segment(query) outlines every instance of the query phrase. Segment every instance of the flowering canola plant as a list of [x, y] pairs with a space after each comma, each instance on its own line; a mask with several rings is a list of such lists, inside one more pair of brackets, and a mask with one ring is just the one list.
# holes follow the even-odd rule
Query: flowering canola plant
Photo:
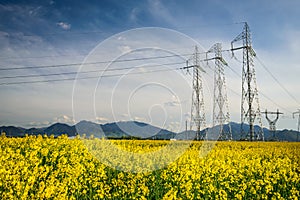
[[[90, 150], [95, 149], [102, 149], [107, 160], [115, 163], [119, 159], [126, 159], [127, 162], [131, 162], [128, 157], [118, 157], [111, 151], [105, 152], [103, 146], [107, 145], [107, 140], [92, 139], [94, 140], [68, 139], [65, 135], [58, 138], [43, 136], [29, 136], [22, 138], [10, 138], [3, 136], [0, 139], [0, 199], [7, 199], [297, 199], [300, 195], [300, 143], [270, 142], [217, 142], [212, 150], [205, 157], [198, 153], [203, 145], [210, 145], [209, 142], [192, 142], [185, 152], [175, 160], [162, 168], [142, 173], [133, 173], [128, 170], [122, 171], [102, 163]], [[115, 140], [110, 142], [123, 151], [138, 153], [142, 154], [157, 151], [164, 148], [171, 141], [133, 140]], [[160, 160], [168, 159], [161, 155]], [[150, 162], [142, 164], [146, 165], [154, 164]], [[134, 165], [128, 165], [128, 167], [137, 167]]]

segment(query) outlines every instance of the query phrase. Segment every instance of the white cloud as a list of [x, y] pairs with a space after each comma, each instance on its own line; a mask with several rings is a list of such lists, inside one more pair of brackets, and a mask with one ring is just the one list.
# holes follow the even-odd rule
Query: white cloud
[[163, 5], [163, 3], [159, 0], [148, 0], [150, 14], [151, 13], [155, 18], [166, 21], [167, 22], [172, 24], [176, 24], [176, 20], [170, 12], [167, 7]]
[[180, 105], [180, 102], [176, 101], [168, 101], [170, 102], [165, 102], [164, 105], [166, 106], [175, 107]]
[[[39, 46], [44, 45], [42, 37], [35, 35], [27, 35], [22, 32], [16, 32], [12, 33], [0, 32], [0, 39], [8, 45], [9, 45], [10, 48], [20, 52], [22, 50], [29, 48], [32, 50], [32, 48], [35, 48]], [[1, 46], [2, 48], [5, 44]], [[8, 52], [3, 52], [6, 53]]]
[[32, 122], [31, 122], [27, 125], [25, 126], [34, 127], [40, 127], [47, 126], [51, 124], [51, 122], [47, 121], [38, 122], [34, 121]]
[[42, 6], [38, 6], [38, 7], [33, 8], [29, 10], [28, 14], [31, 16], [35, 17], [39, 15], [41, 15], [39, 14], [43, 11], [40, 11], [44, 8]]
[[67, 123], [74, 124], [75, 122], [73, 118], [67, 115], [61, 115], [63, 116], [56, 117], [52, 120], [55, 122], [64, 123]]
[[171, 99], [173, 100], [164, 103], [165, 106], [176, 107], [177, 106], [181, 106], [182, 104], [187, 102], [186, 100], [182, 101], [179, 101], [179, 97], [178, 97], [174, 95], [172, 95]]
[[122, 116], [120, 117], [127, 118], [130, 116], [126, 113], [120, 115]]
[[127, 39], [125, 37], [121, 36], [120, 36], [116, 39], [120, 41], [125, 41]]
[[71, 24], [64, 22], [59, 22], [56, 24], [64, 30], [70, 30], [71, 28]]
[[136, 116], [135, 118], [134, 116], [134, 121], [145, 122], [147, 120], [145, 118]]
[[174, 122], [170, 122], [165, 128], [171, 131], [178, 132], [180, 132], [181, 123], [176, 121], [177, 122], [172, 121]]
[[104, 117], [96, 117], [96, 121], [99, 123], [105, 123], [109, 121], [109, 119]]
[[130, 13], [129, 18], [132, 22], [136, 23], [138, 18], [139, 9], [137, 8], [133, 8], [131, 12]]
[[119, 46], [118, 49], [122, 52], [120, 53], [124, 54], [128, 53], [132, 51], [131, 47], [127, 45], [121, 45], [123, 46]]

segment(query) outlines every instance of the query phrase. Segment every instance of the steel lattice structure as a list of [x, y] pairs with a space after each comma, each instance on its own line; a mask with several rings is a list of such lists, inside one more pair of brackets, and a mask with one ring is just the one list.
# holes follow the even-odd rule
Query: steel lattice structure
[[[255, 72], [253, 61], [253, 59], [256, 55], [252, 47], [251, 40], [251, 36], [249, 27], [247, 23], [245, 23], [242, 33], [237, 36], [231, 43], [233, 53], [236, 50], [243, 49], [243, 57], [242, 80], [242, 87], [241, 110], [241, 139], [250, 140], [250, 141], [259, 140], [264, 140], [264, 132], [263, 134], [261, 115], [258, 94]], [[243, 41], [243, 47], [233, 48], [234, 43], [241, 40]], [[259, 130], [255, 130], [254, 124], [257, 120], [259, 126]], [[246, 127], [245, 123], [249, 123], [249, 131]]]
[[201, 128], [204, 129], [206, 128], [206, 120], [204, 108], [203, 84], [202, 76], [201, 73], [206, 72], [201, 68], [200, 64], [199, 51], [197, 46], [196, 45], [195, 50], [195, 51], [192, 57], [189, 61], [192, 62], [192, 66], [188, 66], [185, 68], [193, 68], [193, 81], [192, 85], [193, 89], [192, 97], [191, 116], [190, 126], [190, 130], [196, 130], [196, 140], [205, 140], [206, 138], [206, 132], [205, 130], [201, 132]]
[[[269, 140], [273, 140], [274, 141], [278, 140], [276, 133], [276, 124], [279, 118], [279, 115], [284, 113], [279, 112], [279, 110], [276, 111], [278, 112], [268, 112], [266, 109], [265, 112], [262, 113], [264, 113], [267, 120], [269, 124], [269, 129], [272, 135], [269, 139]], [[272, 120], [268, 117], [268, 114], [275, 115], [276, 115], [276, 118]]]
[[[218, 130], [219, 134], [219, 140], [232, 140], [232, 135], [230, 123], [230, 116], [229, 112], [227, 95], [225, 77], [224, 69], [224, 65], [228, 65], [227, 64], [222, 57], [222, 47], [221, 43], [216, 43], [211, 47], [207, 53], [213, 53], [215, 54], [214, 61], [215, 59], [214, 76], [214, 86], [213, 109], [213, 127]], [[227, 130], [223, 127], [227, 123], [229, 127]]]
[[295, 118], [295, 115], [299, 114], [298, 115], [298, 126], [297, 131], [298, 129], [297, 136], [297, 141], [299, 141], [299, 137], [300, 125], [300, 109], [297, 110], [299, 111], [293, 112], [293, 118]]

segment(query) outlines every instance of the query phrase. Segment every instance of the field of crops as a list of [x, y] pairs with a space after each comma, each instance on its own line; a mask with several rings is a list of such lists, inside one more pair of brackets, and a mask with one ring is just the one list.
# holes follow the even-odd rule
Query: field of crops
[[[108, 142], [120, 150], [141, 155], [149, 155], [152, 160], [145, 160], [138, 164], [127, 156], [120, 156], [107, 146], [108, 141], [102, 140], [88, 140], [84, 142], [79, 139], [70, 139], [63, 137], [56, 139], [49, 137], [36, 137], [32, 136], [24, 138], [12, 138], [0, 137], [0, 199], [137, 199], [297, 199], [300, 195], [300, 143], [254, 142], [218, 142], [214, 144], [199, 142], [193, 142], [185, 150], [181, 156], [172, 163], [168, 164], [170, 160], [153, 171], [149, 170], [142, 173], [134, 173], [136, 165], [142, 169], [142, 162], [146, 168], [148, 164], [153, 167], [156, 159], [160, 159], [159, 163], [169, 159], [164, 156], [164, 149], [168, 148], [170, 141], [131, 141], [117, 140]], [[101, 151], [106, 158], [105, 164], [99, 160], [96, 154], [90, 151], [94, 149], [96, 153]], [[117, 166], [118, 162], [122, 165], [129, 162], [125, 171], [115, 169], [111, 166]], [[201, 154], [204, 145], [214, 147], [206, 154]], [[178, 142], [168, 150], [176, 152], [176, 147], [185, 142]], [[159, 156], [151, 156], [151, 152], [160, 152]]]

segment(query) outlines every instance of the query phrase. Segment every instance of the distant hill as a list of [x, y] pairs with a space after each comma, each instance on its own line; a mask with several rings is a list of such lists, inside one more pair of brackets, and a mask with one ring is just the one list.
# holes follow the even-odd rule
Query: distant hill
[[[93, 122], [87, 121], [81, 121], [75, 125], [71, 126], [66, 124], [60, 123], [56, 123], [48, 127], [40, 128], [32, 128], [26, 129], [21, 127], [9, 126], [4, 126], [0, 127], [0, 132], [5, 132], [8, 137], [22, 137], [26, 134], [31, 135], [45, 134], [49, 136], [53, 135], [56, 137], [63, 134], [66, 134], [71, 137], [78, 134], [82, 136], [91, 137], [91, 135], [98, 138], [106, 137], [107, 138], [129, 138], [152, 139], [168, 139], [175, 138], [181, 140], [190, 139], [194, 139], [196, 135], [195, 131], [190, 131], [186, 132], [176, 133], [154, 126], [150, 125], [146, 123], [135, 121], [116, 122], [104, 124], [98, 124]], [[278, 130], [276, 133], [276, 139], [280, 141], [296, 141], [298, 132], [293, 130], [286, 130]], [[234, 140], [240, 140], [241, 136], [240, 132], [241, 124], [232, 122], [230, 123], [233, 139]], [[218, 127], [213, 127], [202, 131], [202, 132], [207, 131], [209, 139], [218, 139]], [[273, 140], [272, 135], [268, 129], [264, 128], [264, 136], [265, 140]], [[223, 126], [226, 131], [230, 130], [229, 129], [229, 125], [227, 124]], [[249, 125], [244, 125], [245, 131], [249, 130]], [[254, 126], [255, 130], [257, 131], [261, 128], [258, 126]], [[300, 139], [300, 133], [299, 136]]]
[[[297, 141], [297, 134], [299, 134], [299, 140], [300, 138], [300, 133], [298, 131], [283, 129], [285, 130], [283, 130], [276, 132], [277, 139], [280, 141]], [[268, 135], [264, 137], [267, 139], [272, 138], [272, 136], [269, 132], [268, 130], [267, 134]]]
[[70, 126], [66, 124], [58, 123], [56, 123], [44, 129], [44, 134], [58, 136], [63, 134], [67, 134], [69, 136], [76, 136], [76, 130], [74, 126]]
[[48, 127], [40, 128], [31, 128], [27, 129], [19, 127], [9, 126], [4, 126], [0, 127], [0, 131], [6, 133], [6, 136], [11, 137], [22, 137], [26, 135], [24, 134], [33, 135], [43, 135], [45, 134], [49, 136], [52, 135], [56, 136], [56, 137], [63, 134], [67, 134], [69, 136], [74, 136], [76, 135], [76, 131], [74, 126], [70, 126], [66, 124], [58, 123], [56, 123]]
[[46, 128], [32, 128], [28, 129], [24, 132], [30, 135], [31, 135], [43, 134], [44, 133], [44, 129]]
[[[275, 140], [282, 141], [297, 141], [297, 136], [298, 132], [293, 130], [289, 130], [285, 129], [286, 130], [280, 130], [276, 131], [276, 138], [273, 138], [273, 136], [267, 128], [263, 128], [264, 136], [265, 141], [271, 141]], [[241, 125], [240, 123], [230, 122], [232, 137], [233, 140], [237, 141], [241, 139]], [[214, 139], [214, 140], [218, 139], [218, 127], [212, 127], [214, 128], [209, 128], [201, 131], [201, 133], [204, 133], [204, 131], [207, 131], [208, 135], [208, 139]], [[181, 139], [192, 139], [196, 138], [196, 132], [194, 131], [188, 131], [188, 133], [184, 132], [178, 133], [176, 137], [176, 138]], [[229, 131], [229, 124], [224, 124], [224, 129], [225, 131]], [[249, 125], [245, 124], [244, 129], [245, 131], [249, 131]], [[255, 131], [260, 131], [260, 126], [256, 126], [254, 127]], [[299, 134], [299, 140], [300, 138], [300, 132]]]
[[83, 136], [83, 134], [87, 136], [88, 137], [90, 137], [92, 135], [96, 135], [99, 131], [101, 127], [102, 126], [98, 124], [93, 122], [87, 121], [83, 120], [85, 121], [81, 121], [74, 126], [76, 131], [79, 135]]
[[158, 139], [169, 139], [176, 134], [167, 130], [156, 127], [142, 122], [133, 121], [119, 122], [109, 123], [102, 125], [91, 122], [86, 121], [82, 121], [75, 125], [77, 132], [81, 135], [85, 134], [88, 137], [92, 135], [99, 138], [105, 137], [112, 138], [125, 138], [132, 137], [144, 139], [148, 138], [151, 139], [155, 138]]
[[0, 131], [3, 132], [5, 132], [7, 136], [16, 137], [18, 137], [24, 135], [24, 134], [26, 131], [26, 129], [20, 127], [8, 126], [2, 126], [1, 128], [0, 126]]
[[60, 135], [65, 134], [70, 137], [78, 135], [89, 137], [92, 135], [99, 138], [105, 137], [110, 138], [128, 138], [132, 137], [144, 139], [168, 139], [172, 138], [175, 134], [173, 132], [141, 122], [134, 121], [120, 122], [108, 123], [103, 125], [88, 121], [81, 121], [75, 125], [71, 126], [66, 124], [56, 123], [48, 127], [40, 128], [31, 128], [27, 129], [19, 127], [9, 126], [4, 126], [0, 127], [0, 132], [5, 132], [7, 136], [12, 137], [22, 137], [26, 134], [31, 135], [43, 135], [45, 134], [49, 136], [53, 135], [56, 137]]
[[[263, 128], [264, 136], [264, 138], [266, 141], [275, 139], [279, 141], [297, 141], [297, 137], [298, 131], [283, 129], [285, 130], [277, 130], [275, 134], [275, 137], [277, 138], [273, 138], [273, 134], [267, 128]], [[230, 124], [231, 126], [233, 138], [233, 140], [240, 140], [241, 138], [240, 130], [241, 124], [232, 122]], [[249, 125], [245, 125], [244, 127], [245, 131], [248, 131], [249, 129]], [[258, 126], [256, 126], [254, 127], [255, 131], [259, 131], [260, 127]], [[300, 132], [299, 134], [299, 139], [300, 137]], [[225, 126], [228, 127], [228, 125]]]

